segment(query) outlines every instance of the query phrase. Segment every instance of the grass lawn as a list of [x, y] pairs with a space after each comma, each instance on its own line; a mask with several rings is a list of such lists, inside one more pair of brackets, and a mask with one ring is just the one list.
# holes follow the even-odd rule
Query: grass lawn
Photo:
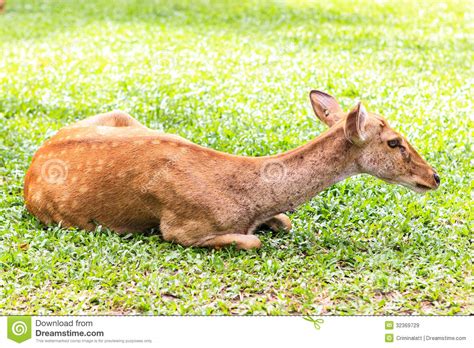
[[[249, 1], [162, 1], [20, 1], [10, 0], [0, 20], [0, 256], [0, 314], [119, 314], [123, 313], [188, 314], [470, 314], [474, 312], [472, 283], [473, 159], [472, 146], [474, 78], [474, 11], [469, 1], [394, 1], [323, 1], [315, 3], [294, 0], [273, 2]], [[303, 144], [326, 129], [314, 118], [308, 99], [309, 89], [322, 89], [338, 97], [346, 109], [362, 98], [369, 110], [385, 115], [394, 128], [400, 130], [438, 171], [443, 181], [439, 190], [423, 196], [368, 176], [353, 177], [332, 187], [292, 213], [293, 233], [258, 232], [264, 244], [262, 250], [248, 251], [186, 248], [163, 241], [160, 236], [118, 236], [102, 229], [94, 233], [43, 226], [25, 210], [22, 194], [23, 176], [36, 149], [62, 126], [94, 114], [118, 108], [127, 111], [149, 127], [180, 135], [202, 145], [231, 153], [253, 156], [279, 153]]]

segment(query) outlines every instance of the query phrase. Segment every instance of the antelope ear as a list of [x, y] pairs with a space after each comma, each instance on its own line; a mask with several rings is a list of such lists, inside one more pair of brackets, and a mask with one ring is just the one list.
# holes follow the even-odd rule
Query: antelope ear
[[321, 91], [315, 90], [310, 91], [310, 100], [314, 111], [317, 117], [324, 123], [330, 127], [337, 122], [343, 117], [343, 112], [336, 99], [328, 94]]
[[361, 145], [365, 142], [367, 138], [367, 134], [365, 131], [365, 127], [366, 121], [368, 117], [367, 111], [360, 101], [356, 106], [351, 109], [346, 118], [344, 128], [344, 132], [347, 139], [352, 143], [356, 145]]

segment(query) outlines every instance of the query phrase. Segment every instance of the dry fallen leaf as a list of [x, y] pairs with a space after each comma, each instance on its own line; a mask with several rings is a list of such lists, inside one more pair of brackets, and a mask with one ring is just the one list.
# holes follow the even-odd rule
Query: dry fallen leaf
[[24, 250], [22, 251], [27, 251], [29, 248], [29, 244], [27, 243], [22, 243], [18, 245], [19, 249]]

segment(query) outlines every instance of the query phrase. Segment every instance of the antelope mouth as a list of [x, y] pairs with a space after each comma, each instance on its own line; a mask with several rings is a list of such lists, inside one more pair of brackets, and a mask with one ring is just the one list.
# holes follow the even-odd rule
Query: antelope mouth
[[383, 178], [383, 180], [391, 184], [396, 184], [401, 185], [405, 187], [418, 193], [425, 193], [429, 191], [436, 189], [432, 187], [418, 182], [411, 181], [406, 181], [401, 179], [395, 180], [393, 179]]
[[415, 186], [419, 189], [426, 190], [431, 190], [432, 188], [432, 187], [422, 184], [418, 183], [417, 182]]
[[433, 188], [424, 184], [418, 183], [398, 183], [418, 193], [425, 193], [428, 191], [433, 190]]

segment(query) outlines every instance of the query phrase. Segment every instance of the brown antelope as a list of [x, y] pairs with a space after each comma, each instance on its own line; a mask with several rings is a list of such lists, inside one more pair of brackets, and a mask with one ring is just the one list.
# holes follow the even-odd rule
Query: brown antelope
[[197, 145], [178, 136], [165, 134], [149, 129], [127, 114], [119, 111], [94, 116], [62, 129], [36, 152], [25, 178], [24, 195], [27, 208], [45, 224], [60, 223], [64, 226], [94, 230], [99, 224], [121, 233], [145, 231], [159, 228], [165, 241], [175, 241], [185, 246], [207, 246], [219, 248], [235, 243], [237, 248], [246, 249], [261, 247], [261, 241], [252, 233], [263, 223], [274, 230], [291, 230], [291, 222], [284, 213], [298, 206], [329, 186], [350, 176], [362, 173], [371, 174], [388, 182], [400, 184], [418, 192], [424, 192], [439, 187], [440, 177], [402, 136], [391, 128], [383, 117], [368, 112], [360, 102], [348, 112], [343, 112], [336, 99], [323, 92], [311, 90], [310, 99], [316, 116], [330, 128], [315, 139], [293, 150], [273, 156], [249, 157], [227, 154]]

